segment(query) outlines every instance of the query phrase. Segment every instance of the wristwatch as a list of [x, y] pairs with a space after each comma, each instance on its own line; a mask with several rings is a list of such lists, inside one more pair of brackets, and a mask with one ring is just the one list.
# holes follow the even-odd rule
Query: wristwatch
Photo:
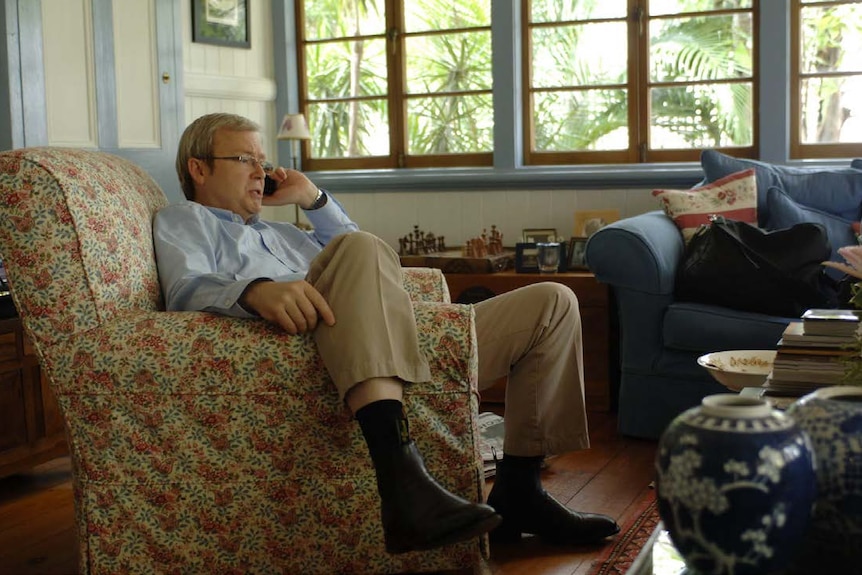
[[316, 210], [322, 207], [327, 203], [328, 197], [326, 193], [322, 189], [318, 188], [317, 196], [312, 204], [305, 210], [308, 211]]

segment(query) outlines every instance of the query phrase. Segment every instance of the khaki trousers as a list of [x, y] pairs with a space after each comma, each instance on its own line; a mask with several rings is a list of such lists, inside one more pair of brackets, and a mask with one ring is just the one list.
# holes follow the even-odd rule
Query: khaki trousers
[[[568, 287], [546, 281], [503, 294], [475, 305], [480, 391], [507, 375], [504, 453], [525, 456], [550, 455], [589, 447], [583, 388], [582, 331], [577, 298]], [[353, 385], [374, 377], [396, 377], [408, 383], [430, 381], [430, 369], [418, 346], [418, 336], [411, 301], [403, 288], [400, 259], [387, 243], [366, 232], [356, 232], [340, 236], [331, 241], [312, 263], [306, 278], [326, 299], [335, 314], [335, 326], [319, 324], [314, 334], [322, 358], [342, 398]]]

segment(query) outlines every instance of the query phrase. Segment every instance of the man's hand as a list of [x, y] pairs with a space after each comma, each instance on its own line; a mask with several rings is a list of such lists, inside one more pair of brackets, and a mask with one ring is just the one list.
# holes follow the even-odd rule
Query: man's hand
[[291, 282], [262, 281], [252, 284], [244, 293], [240, 302], [244, 308], [254, 311], [267, 320], [279, 325], [290, 334], [306, 333], [315, 329], [319, 319], [329, 326], [336, 324], [334, 314], [322, 295], [310, 284], [303, 280]]
[[317, 196], [318, 188], [300, 171], [278, 167], [267, 175], [277, 183], [277, 187], [273, 195], [265, 196], [262, 201], [264, 205], [271, 206], [298, 204], [300, 208], [307, 209], [313, 204]]

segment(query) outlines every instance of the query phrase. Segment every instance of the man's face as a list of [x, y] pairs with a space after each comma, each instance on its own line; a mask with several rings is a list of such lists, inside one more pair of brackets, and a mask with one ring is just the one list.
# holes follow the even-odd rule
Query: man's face
[[[196, 185], [195, 201], [204, 205], [229, 210], [239, 215], [246, 221], [261, 210], [265, 174], [261, 166], [229, 159], [214, 159], [211, 171], [203, 160], [190, 160], [196, 163], [196, 168], [190, 168]], [[221, 129], [215, 133], [213, 141], [213, 157], [227, 157], [250, 156], [261, 160], [265, 158], [258, 133], [254, 131], [234, 131]]]

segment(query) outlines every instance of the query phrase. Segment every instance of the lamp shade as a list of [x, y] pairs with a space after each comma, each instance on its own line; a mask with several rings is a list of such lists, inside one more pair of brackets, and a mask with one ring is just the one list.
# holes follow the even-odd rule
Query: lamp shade
[[296, 114], [285, 114], [283, 118], [277, 138], [280, 140], [302, 140], [311, 138], [307, 122], [303, 114], [298, 113]]

